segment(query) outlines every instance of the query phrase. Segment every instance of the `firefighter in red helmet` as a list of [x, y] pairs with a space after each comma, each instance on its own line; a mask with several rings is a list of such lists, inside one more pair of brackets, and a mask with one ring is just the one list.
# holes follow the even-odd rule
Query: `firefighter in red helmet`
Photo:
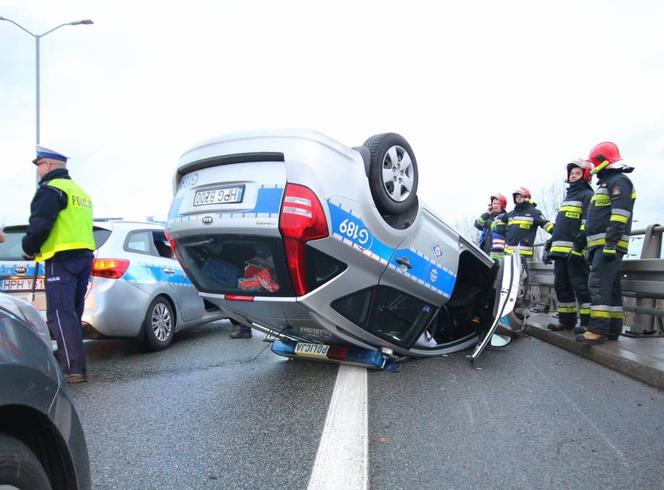
[[513, 210], [506, 214], [506, 239], [505, 254], [520, 253], [522, 264], [522, 285], [520, 289], [522, 293], [517, 300], [516, 308], [522, 308], [528, 288], [528, 270], [527, 259], [532, 258], [534, 251], [534, 244], [538, 226], [550, 233], [554, 226], [543, 215], [532, 200], [530, 191], [524, 187], [519, 187], [512, 194], [515, 206]]
[[504, 255], [506, 223], [506, 214], [507, 198], [502, 194], [496, 193], [491, 195], [488, 210], [484, 213], [475, 221], [474, 225], [481, 233], [478, 243], [481, 249], [495, 259], [500, 259]]
[[589, 159], [594, 166], [593, 173], [599, 177], [596, 190], [589, 205], [586, 227], [588, 254], [588, 262], [590, 266], [589, 286], [591, 297], [591, 309], [590, 320], [587, 331], [577, 334], [577, 341], [590, 345], [603, 343], [607, 340], [617, 340], [622, 331], [623, 315], [620, 271], [622, 258], [627, 253], [632, 221], [632, 214], [636, 195], [633, 184], [626, 174], [632, 172], [633, 168], [624, 163], [616, 143], [604, 142], [595, 146], [590, 152]]
[[576, 327], [578, 313], [581, 328], [586, 329], [590, 318], [590, 294], [588, 288], [589, 267], [584, 256], [586, 245], [585, 231], [588, 207], [594, 191], [590, 185], [592, 165], [588, 162], [578, 159], [567, 164], [567, 193], [558, 211], [550, 242], [549, 255], [554, 261], [554, 286], [558, 303], [558, 323], [547, 326], [551, 331], [571, 330]]

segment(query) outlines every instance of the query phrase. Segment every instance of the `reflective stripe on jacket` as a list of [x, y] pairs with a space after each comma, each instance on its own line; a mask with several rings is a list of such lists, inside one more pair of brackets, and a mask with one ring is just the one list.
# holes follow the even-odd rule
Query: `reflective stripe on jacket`
[[609, 252], [617, 252], [627, 253], [632, 222], [632, 213], [636, 196], [632, 182], [621, 170], [609, 169], [599, 173], [600, 178], [597, 189], [591, 199], [588, 211], [586, 230], [589, 249], [602, 247]]
[[536, 208], [536, 204], [528, 201], [516, 205], [514, 209], [507, 214], [506, 229], [506, 245], [505, 249], [506, 253], [512, 253], [518, 248], [520, 251], [521, 255], [533, 256], [533, 247], [538, 226], [549, 233], [554, 226], [543, 215], [541, 211]]
[[95, 245], [93, 233], [93, 218], [92, 201], [85, 191], [71, 179], [52, 179], [46, 185], [60, 190], [67, 195], [67, 206], [58, 213], [55, 223], [46, 240], [42, 245], [36, 259], [40, 262], [50, 259], [58, 252], [83, 249], [95, 250]]
[[582, 255], [584, 249], [575, 247], [575, 241], [580, 234], [585, 234], [585, 224], [587, 217], [588, 206], [593, 195], [593, 191], [589, 184], [581, 179], [568, 186], [567, 193], [558, 211], [552, 232], [550, 256], [566, 257], [571, 253], [575, 255]]

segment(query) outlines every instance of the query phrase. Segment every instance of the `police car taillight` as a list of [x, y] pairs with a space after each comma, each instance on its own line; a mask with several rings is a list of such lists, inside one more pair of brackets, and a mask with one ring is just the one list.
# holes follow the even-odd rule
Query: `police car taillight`
[[93, 263], [92, 274], [94, 276], [112, 279], [118, 279], [125, 273], [130, 264], [130, 261], [126, 259], [94, 259]]
[[307, 241], [325, 238], [329, 236], [326, 217], [320, 202], [312, 190], [304, 186], [288, 183], [286, 187], [280, 213], [279, 226], [284, 242], [287, 263], [295, 294], [300, 297], [308, 292], [306, 277], [305, 252], [305, 245]]

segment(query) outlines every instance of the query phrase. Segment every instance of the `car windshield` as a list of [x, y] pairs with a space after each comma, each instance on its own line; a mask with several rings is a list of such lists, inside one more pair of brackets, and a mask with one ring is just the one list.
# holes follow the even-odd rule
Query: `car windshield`
[[[26, 226], [14, 226], [12, 227], [6, 227], [4, 231], [6, 239], [4, 243], [0, 243], [0, 260], [11, 261], [20, 261], [25, 260], [23, 257], [22, 240], [25, 235], [27, 228]], [[97, 248], [101, 247], [112, 233], [108, 230], [102, 228], [94, 227], [93, 231], [96, 247]]]

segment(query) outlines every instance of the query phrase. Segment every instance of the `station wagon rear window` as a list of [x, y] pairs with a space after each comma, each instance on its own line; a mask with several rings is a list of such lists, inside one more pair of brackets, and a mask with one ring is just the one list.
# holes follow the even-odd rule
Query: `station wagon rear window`
[[294, 296], [286, 264], [282, 241], [278, 238], [220, 234], [210, 234], [178, 239], [176, 247], [185, 271], [200, 291], [219, 294], [258, 296]]

